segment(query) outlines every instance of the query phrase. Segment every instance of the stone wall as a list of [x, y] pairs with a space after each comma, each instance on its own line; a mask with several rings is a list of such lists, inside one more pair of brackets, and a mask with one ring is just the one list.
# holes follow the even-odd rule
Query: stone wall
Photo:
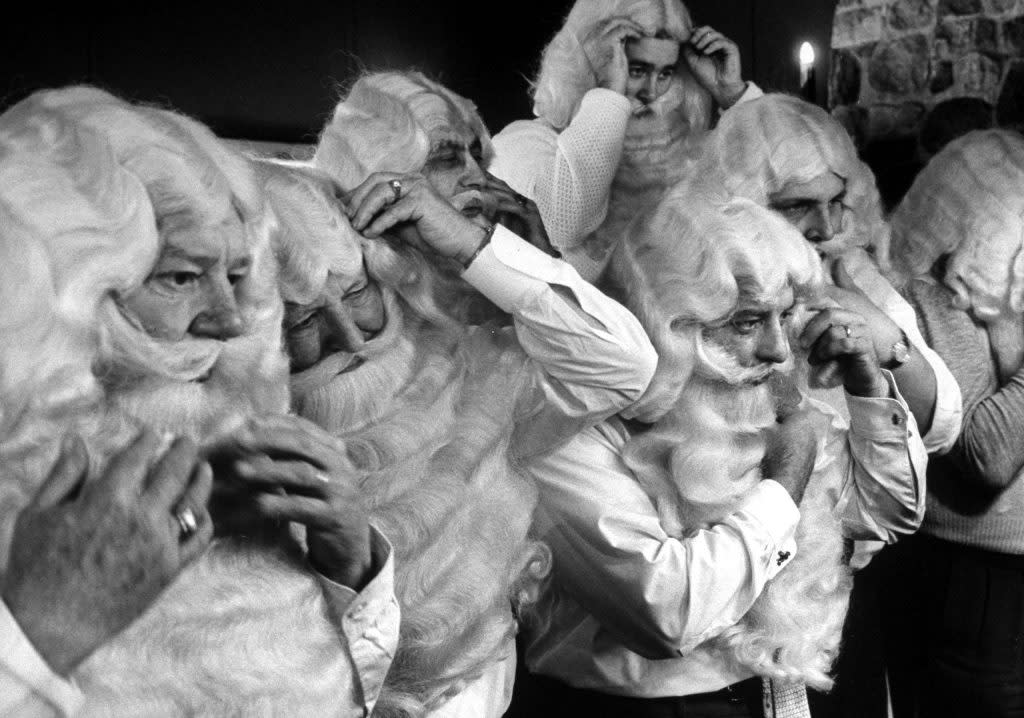
[[829, 103], [834, 114], [845, 122], [863, 146], [878, 140], [916, 139], [925, 156], [961, 132], [994, 124], [1024, 128], [1024, 0], [839, 0], [833, 24]]

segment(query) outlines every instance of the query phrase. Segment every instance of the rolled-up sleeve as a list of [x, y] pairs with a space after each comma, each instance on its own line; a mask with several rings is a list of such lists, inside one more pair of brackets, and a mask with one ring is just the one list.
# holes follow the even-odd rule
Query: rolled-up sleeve
[[38, 653], [25, 635], [4, 603], [0, 601], [0, 716], [37, 717], [48, 716], [73, 716], [79, 712], [84, 701], [84, 697], [73, 681], [65, 679], [55, 673]]
[[628, 649], [650, 659], [679, 657], [738, 621], [748, 611], [765, 586], [796, 554], [795, 532], [800, 513], [784, 488], [772, 480], [763, 481], [752, 490], [738, 509], [719, 524], [686, 538], [671, 537], [662, 529], [655, 506], [620, 458], [617, 448], [595, 427], [579, 434], [556, 452], [530, 463], [529, 470], [537, 480], [541, 495], [536, 527], [538, 536], [548, 542], [554, 554], [556, 581]]
[[517, 455], [530, 456], [625, 408], [639, 398], [651, 380], [658, 361], [654, 349], [638, 320], [625, 308], [583, 280], [571, 266], [532, 247], [504, 227], [497, 226], [492, 240], [462, 276], [492, 301], [513, 316], [517, 342], [535, 366], [535, 380], [520, 402], [519, 417], [529, 417], [528, 424], [520, 420], [514, 442]]
[[357, 688], [356, 695], [361, 701], [364, 715], [370, 715], [382, 689], [384, 680], [396, 652], [399, 638], [400, 610], [394, 592], [394, 563], [392, 546], [382, 534], [371, 526], [371, 553], [376, 574], [359, 593], [317, 573], [334, 627], [345, 640], [346, 647], [354, 667], [353, 677]]

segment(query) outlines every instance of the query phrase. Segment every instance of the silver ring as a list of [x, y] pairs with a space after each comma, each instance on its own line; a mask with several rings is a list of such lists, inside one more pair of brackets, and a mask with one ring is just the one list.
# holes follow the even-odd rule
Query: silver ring
[[843, 325], [843, 328], [845, 332], [845, 337], [850, 338], [852, 333], [851, 328], [849, 325]]
[[394, 194], [393, 202], [396, 202], [400, 200], [402, 196], [402, 182], [397, 179], [393, 179], [388, 183], [392, 190]]
[[198, 522], [196, 517], [191, 508], [186, 507], [173, 515], [178, 524], [180, 529], [180, 540], [186, 540], [198, 530]]

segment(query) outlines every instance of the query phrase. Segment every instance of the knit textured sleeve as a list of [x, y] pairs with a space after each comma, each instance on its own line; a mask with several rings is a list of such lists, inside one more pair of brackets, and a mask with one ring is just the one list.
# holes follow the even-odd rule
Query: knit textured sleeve
[[965, 476], [983, 488], [999, 492], [1013, 482], [1024, 467], [1024, 442], [1019, 441], [1024, 429], [1024, 368], [1020, 369], [1003, 386], [999, 386], [987, 334], [983, 326], [975, 323], [967, 313], [952, 306], [952, 293], [931, 282], [916, 280], [907, 286], [907, 298], [917, 306], [922, 330], [928, 342], [942, 357], [961, 387], [964, 411], [962, 431], [950, 455], [959, 464]]
[[559, 134], [539, 120], [513, 122], [492, 139], [496, 156], [489, 170], [520, 193], [536, 201], [553, 246], [563, 251], [576, 246], [602, 223], [607, 212], [609, 190], [621, 157], [623, 143], [631, 106], [627, 98], [611, 90], [596, 88], [586, 94], [570, 125]]

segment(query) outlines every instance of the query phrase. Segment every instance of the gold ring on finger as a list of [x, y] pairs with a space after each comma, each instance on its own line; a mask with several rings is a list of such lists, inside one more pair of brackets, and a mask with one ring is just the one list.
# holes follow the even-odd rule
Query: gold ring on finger
[[198, 522], [194, 512], [188, 507], [174, 513], [174, 518], [178, 524], [180, 531], [180, 540], [186, 540], [198, 531]]
[[403, 186], [401, 181], [398, 179], [393, 179], [388, 183], [393, 192], [393, 202], [397, 202], [401, 199], [402, 195], [402, 190]]
[[847, 325], [842, 325], [845, 333], [846, 338], [850, 338], [852, 334], [851, 326]]

